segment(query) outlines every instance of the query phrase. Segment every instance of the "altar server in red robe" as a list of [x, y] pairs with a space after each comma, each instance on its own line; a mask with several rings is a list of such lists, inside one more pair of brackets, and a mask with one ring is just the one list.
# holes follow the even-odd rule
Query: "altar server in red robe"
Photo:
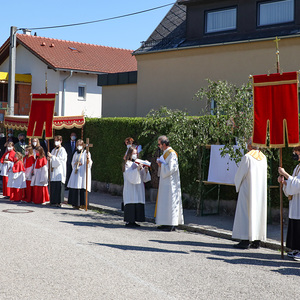
[[8, 166], [8, 181], [7, 185], [10, 189], [10, 200], [13, 201], [22, 201], [24, 200], [26, 184], [25, 173], [25, 169], [23, 163], [23, 157], [22, 153], [18, 152], [17, 151], [15, 155], [15, 159], [14, 163], [9, 161]]
[[33, 188], [32, 198], [32, 202], [36, 204], [43, 204], [47, 202], [49, 202], [48, 181], [48, 171], [47, 160], [43, 149], [40, 145], [36, 150], [36, 159], [34, 167], [33, 174], [31, 181], [31, 185]]
[[32, 201], [32, 193], [33, 187], [31, 186], [31, 182], [33, 170], [34, 169], [35, 159], [33, 150], [32, 146], [27, 146], [25, 149], [24, 165], [25, 169], [26, 187], [24, 202], [25, 201], [29, 203]]
[[6, 151], [3, 155], [0, 161], [1, 175], [2, 177], [3, 175], [3, 196], [8, 197], [6, 198], [10, 197], [10, 189], [11, 188], [7, 187], [8, 177], [8, 162], [14, 162], [15, 153], [17, 153], [14, 150], [14, 144], [13, 142], [9, 142], [7, 145]]

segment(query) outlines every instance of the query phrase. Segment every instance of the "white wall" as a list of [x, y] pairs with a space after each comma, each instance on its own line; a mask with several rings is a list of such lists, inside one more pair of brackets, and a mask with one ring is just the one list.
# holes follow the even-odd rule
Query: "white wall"
[[[102, 87], [97, 86], [97, 75], [80, 73], [73, 72], [72, 77], [66, 80], [66, 90], [65, 99], [66, 103], [65, 108], [65, 115], [69, 116], [76, 115], [83, 115], [90, 117], [101, 117], [102, 113]], [[40, 60], [25, 48], [20, 45], [17, 47], [16, 58], [16, 73], [21, 74], [32, 74], [32, 80], [31, 93], [45, 93], [45, 81], [46, 77], [45, 73], [47, 73], [47, 79], [48, 93], [58, 93], [58, 97], [56, 99], [55, 111], [57, 115], [61, 115], [62, 111], [63, 80], [71, 73], [69, 72], [65, 72], [55, 71], [47, 68], [46, 64]], [[78, 87], [79, 83], [84, 83], [86, 86], [86, 97], [85, 101], [78, 100]], [[0, 71], [8, 72], [9, 66], [9, 60], [7, 59], [0, 67]]]
[[[102, 87], [97, 86], [97, 75], [93, 74], [89, 74], [79, 73], [73, 72], [73, 75], [65, 81], [65, 115], [69, 116], [76, 115], [85, 115], [89, 117], [102, 117]], [[79, 100], [78, 95], [78, 85], [85, 84], [86, 95], [85, 100]], [[63, 80], [70, 75], [70, 72], [60, 72], [60, 98], [62, 99], [63, 84]]]

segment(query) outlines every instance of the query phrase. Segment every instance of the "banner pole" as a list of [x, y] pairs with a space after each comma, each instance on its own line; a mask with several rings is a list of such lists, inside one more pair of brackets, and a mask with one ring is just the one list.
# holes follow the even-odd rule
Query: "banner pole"
[[[284, 250], [283, 231], [283, 185], [284, 184], [280, 183], [280, 219], [281, 237], [281, 258], [284, 259]], [[277, 73], [280, 73], [280, 69], [279, 48], [278, 42], [280, 41], [277, 36], [274, 42], [276, 43], [276, 61]], [[279, 152], [280, 158], [279, 156], [280, 162], [279, 160], [279, 165], [282, 169], [282, 147], [281, 149], [280, 147]]]

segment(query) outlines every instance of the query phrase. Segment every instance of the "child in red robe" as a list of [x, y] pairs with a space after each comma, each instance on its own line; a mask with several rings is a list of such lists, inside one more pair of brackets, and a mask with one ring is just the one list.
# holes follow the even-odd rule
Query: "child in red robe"
[[18, 152], [16, 152], [15, 157], [15, 163], [9, 162], [8, 175], [8, 181], [7, 185], [10, 189], [10, 200], [13, 201], [22, 201], [24, 200], [26, 184], [25, 175], [25, 169], [23, 163], [23, 158], [22, 153]]
[[48, 168], [47, 161], [43, 148], [40, 146], [36, 148], [36, 159], [34, 167], [33, 174], [31, 181], [31, 186], [33, 187], [32, 194], [32, 202], [36, 204], [43, 204], [47, 202], [49, 202], [48, 181]]
[[13, 142], [9, 142], [7, 145], [6, 152], [5, 152], [0, 160], [1, 174], [3, 177], [3, 196], [7, 197], [8, 199], [10, 196], [10, 189], [11, 188], [7, 187], [8, 177], [8, 168], [9, 162], [14, 162], [15, 153], [16, 153], [14, 149], [14, 144]]
[[32, 146], [26, 146], [25, 150], [24, 165], [25, 169], [26, 187], [24, 202], [25, 201], [29, 203], [32, 201], [32, 192], [33, 188], [31, 185], [32, 174], [33, 172], [35, 161], [34, 152]]

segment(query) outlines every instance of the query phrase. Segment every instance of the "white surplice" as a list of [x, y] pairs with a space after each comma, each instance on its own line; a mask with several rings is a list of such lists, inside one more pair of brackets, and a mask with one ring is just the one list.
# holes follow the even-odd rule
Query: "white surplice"
[[52, 156], [50, 160], [51, 171], [50, 174], [50, 181], [58, 181], [64, 183], [65, 183], [66, 179], [66, 167], [67, 157], [67, 153], [64, 147], [59, 147], [61, 148], [54, 148], [51, 152]]
[[[31, 179], [31, 186], [48, 186], [48, 168], [47, 164], [42, 167], [37, 169], [34, 166], [34, 173]], [[36, 160], [35, 164], [35, 166], [37, 162]]]
[[283, 185], [283, 190], [286, 196], [292, 196], [292, 200], [289, 201], [289, 219], [291, 219], [300, 220], [300, 163], [294, 170], [292, 176], [289, 176], [288, 180], [286, 180], [287, 185]]
[[144, 167], [142, 170], [138, 170], [138, 168], [133, 168], [133, 162], [129, 161], [127, 161], [125, 165], [125, 172], [123, 172], [124, 181], [123, 196], [124, 205], [129, 204], [135, 204], [140, 203], [145, 204], [145, 190], [144, 183], [150, 181], [151, 177], [149, 171], [147, 173]]
[[8, 178], [7, 187], [11, 188], [15, 188], [19, 189], [26, 188], [26, 185], [25, 172], [23, 171], [15, 173], [14, 173], [12, 169], [14, 164], [13, 162], [8, 162]]
[[170, 154], [164, 159], [164, 163], [161, 164], [160, 177], [156, 213], [156, 224], [161, 225], [165, 225], [176, 226], [184, 223], [182, 203], [182, 199], [181, 190], [179, 169], [178, 160], [176, 152], [169, 146], [163, 153], [164, 158], [169, 150]]
[[243, 157], [235, 176], [235, 181], [236, 191], [239, 192], [233, 227], [232, 236], [235, 239], [254, 241], [257, 240], [266, 241], [267, 221], [267, 161], [265, 156], [258, 150], [252, 150]]
[[[70, 178], [68, 182], [68, 188], [79, 189], [86, 189], [86, 152], [85, 149], [82, 155], [76, 151], [73, 156], [72, 163], [72, 172]], [[88, 184], [87, 189], [89, 193], [91, 190], [91, 168], [93, 163], [91, 158], [91, 154], [89, 151], [89, 155], [88, 176]], [[77, 173], [75, 173], [76, 167], [78, 164]], [[80, 166], [78, 163], [79, 161], [81, 164]]]

